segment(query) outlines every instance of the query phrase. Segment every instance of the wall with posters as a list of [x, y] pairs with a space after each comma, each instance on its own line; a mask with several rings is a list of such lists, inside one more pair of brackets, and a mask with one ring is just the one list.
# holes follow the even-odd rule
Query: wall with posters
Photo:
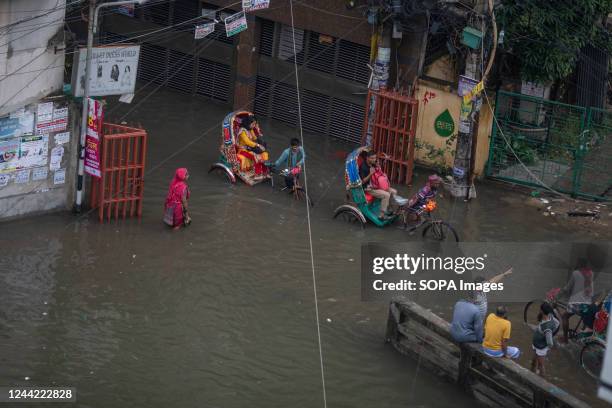
[[[2, 32], [0, 43], [0, 117], [52, 93], [61, 90], [63, 85], [65, 48], [64, 29], [64, 20], [66, 0], [1, 0], [0, 5], [0, 25]], [[40, 10], [46, 10], [43, 14]]]
[[[444, 157], [444, 164], [451, 168], [453, 164], [456, 140], [453, 136], [442, 137], [436, 129], [436, 123], [444, 118], [447, 110], [451, 117], [454, 127], [454, 134], [458, 133], [461, 99], [457, 94], [457, 89], [423, 80], [419, 80], [415, 93], [415, 98], [419, 101], [416, 135], [417, 140], [426, 146], [420, 149], [415, 150], [415, 157], [418, 163], [430, 166], [437, 166], [441, 160], [437, 157], [433, 158], [427, 153], [432, 148], [446, 150]], [[488, 159], [491, 129], [493, 117], [487, 104], [483, 104], [480, 112], [480, 116], [477, 140], [475, 164], [475, 173], [477, 177], [484, 175], [484, 168]], [[450, 146], [446, 145], [448, 141]]]
[[0, 117], [0, 220], [7, 219], [34, 213], [70, 208], [74, 191], [74, 177], [76, 170], [78, 135], [78, 109], [63, 97], [51, 97], [15, 110], [8, 115]]

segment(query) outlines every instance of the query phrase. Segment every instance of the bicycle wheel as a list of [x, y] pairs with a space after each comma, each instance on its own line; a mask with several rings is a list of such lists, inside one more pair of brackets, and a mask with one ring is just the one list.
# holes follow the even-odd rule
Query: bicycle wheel
[[314, 205], [312, 201], [303, 187], [296, 187], [295, 192], [294, 190], [294, 195], [297, 200], [302, 201], [306, 200], [310, 206], [311, 207], [315, 206]]
[[[532, 330], [536, 328], [538, 324], [538, 316], [540, 312], [540, 306], [542, 302], [541, 300], [532, 300], [525, 305], [523, 312], [523, 320]], [[554, 331], [553, 336], [557, 334], [561, 328], [561, 319], [560, 312], [555, 308], [553, 308], [555, 317], [559, 323], [558, 328]]]
[[589, 340], [583, 347], [580, 354], [580, 361], [583, 368], [590, 376], [596, 379], [599, 379], [605, 354], [605, 345], [601, 341], [595, 340]]
[[434, 221], [425, 226], [422, 235], [423, 239], [431, 239], [437, 241], [450, 241], [459, 242], [459, 238], [457, 233], [451, 225], [443, 221]]

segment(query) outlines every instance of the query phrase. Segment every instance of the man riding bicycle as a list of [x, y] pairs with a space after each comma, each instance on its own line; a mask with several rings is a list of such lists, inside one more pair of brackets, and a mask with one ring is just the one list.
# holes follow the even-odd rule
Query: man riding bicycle
[[434, 174], [429, 176], [426, 184], [419, 191], [415, 196], [410, 199], [408, 203], [409, 211], [409, 220], [414, 222], [418, 220], [420, 215], [424, 210], [424, 207], [428, 201], [436, 197], [440, 185], [443, 180], [438, 175]]
[[563, 342], [568, 343], [569, 320], [572, 315], [579, 315], [582, 319], [587, 333], [591, 333], [593, 329], [594, 318], [595, 314], [593, 302], [594, 287], [593, 282], [593, 272], [586, 259], [580, 258], [575, 269], [566, 285], [560, 292], [569, 296], [568, 304], [566, 310], [562, 315]]

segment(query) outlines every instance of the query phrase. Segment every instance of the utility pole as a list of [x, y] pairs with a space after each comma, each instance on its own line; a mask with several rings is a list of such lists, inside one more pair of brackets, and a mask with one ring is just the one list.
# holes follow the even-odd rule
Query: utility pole
[[89, 0], [88, 29], [86, 60], [84, 75], [85, 75], [83, 100], [82, 103], [82, 117], [79, 144], [79, 156], [77, 182], [77, 187], [75, 207], [75, 212], [80, 213], [82, 209], [84, 182], [85, 143], [86, 139], [88, 116], [89, 111], [88, 106], [88, 102], [90, 91], [90, 86], [89, 82], [91, 69], [91, 57], [93, 45], [94, 33], [94, 22], [95, 6], [96, 0]]
[[148, 0], [123, 0], [112, 2], [103, 3], [96, 6], [97, 0], [89, 0], [88, 34], [87, 41], [84, 89], [82, 105], [82, 118], [79, 143], [79, 156], [77, 180], [77, 187], [75, 205], [74, 209], [76, 213], [80, 213], [82, 209], [84, 185], [84, 172], [85, 150], [89, 109], [88, 102], [90, 94], [90, 79], [92, 52], [94, 40], [94, 36], [97, 32], [98, 13], [101, 8], [111, 7], [129, 4], [143, 4]]
[[[464, 197], [466, 201], [475, 196], [475, 191], [473, 187], [473, 178], [478, 128], [479, 113], [482, 102], [481, 98], [467, 102], [461, 99], [460, 122], [453, 171], [453, 184], [451, 188], [451, 194], [456, 197]], [[492, 22], [493, 40], [493, 48], [487, 63], [486, 69], [480, 71], [480, 81], [483, 85], [483, 89], [494, 60], [497, 46], [497, 29], [492, 0], [487, 0], [488, 7]], [[478, 79], [478, 65], [484, 66], [483, 54], [481, 50], [481, 58], [474, 52], [470, 53], [466, 63], [465, 76], [474, 79]], [[483, 1], [483, 12], [487, 8]], [[481, 28], [484, 35], [484, 21]], [[482, 50], [485, 44], [481, 42], [480, 46]]]

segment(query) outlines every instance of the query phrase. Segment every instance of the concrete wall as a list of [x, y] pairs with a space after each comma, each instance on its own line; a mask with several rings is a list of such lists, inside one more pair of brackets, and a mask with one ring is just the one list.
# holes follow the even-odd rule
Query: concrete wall
[[67, 208], [71, 205], [74, 188], [74, 177], [76, 166], [79, 110], [62, 96], [48, 97], [48, 95], [61, 92], [64, 76], [64, 21], [66, 0], [1, 0], [0, 6], [0, 42], [0, 221], [26, 215]]
[[64, 34], [63, 29], [66, 0], [1, 0], [0, 5], [0, 27], [8, 27], [0, 30], [0, 117], [54, 92], [62, 89], [64, 70]]
[[[415, 157], [418, 163], [430, 166], [436, 166], [443, 163], [448, 167], [452, 167], [456, 142], [454, 140], [447, 145], [448, 138], [439, 136], [435, 131], [434, 124], [437, 117], [447, 109], [454, 120], [455, 134], [458, 132], [460, 107], [460, 98], [457, 94], [457, 90], [450, 87], [419, 80], [414, 97], [419, 101], [418, 120], [416, 134], [416, 140], [426, 147], [415, 151]], [[492, 115], [488, 104], [483, 104], [480, 114], [480, 120], [477, 141], [475, 168], [475, 174], [479, 177], [484, 175], [484, 168], [488, 159], [490, 138], [492, 126]], [[428, 146], [439, 149], [448, 150], [442, 159], [433, 159], [427, 156]]]
[[[74, 200], [80, 113], [76, 105], [61, 96], [43, 99], [24, 108], [24, 112], [31, 112], [34, 120], [34, 130], [31, 135], [0, 138], [0, 221], [51, 211], [70, 209]], [[37, 113], [39, 104], [52, 103], [56, 112], [68, 108], [68, 116], [64, 127], [48, 128], [40, 133], [36, 131], [39, 122]], [[3, 154], [9, 144], [20, 146], [15, 158], [8, 160]], [[36, 162], [28, 161], [28, 147], [38, 143]], [[55, 160], [52, 156], [59, 156]]]

